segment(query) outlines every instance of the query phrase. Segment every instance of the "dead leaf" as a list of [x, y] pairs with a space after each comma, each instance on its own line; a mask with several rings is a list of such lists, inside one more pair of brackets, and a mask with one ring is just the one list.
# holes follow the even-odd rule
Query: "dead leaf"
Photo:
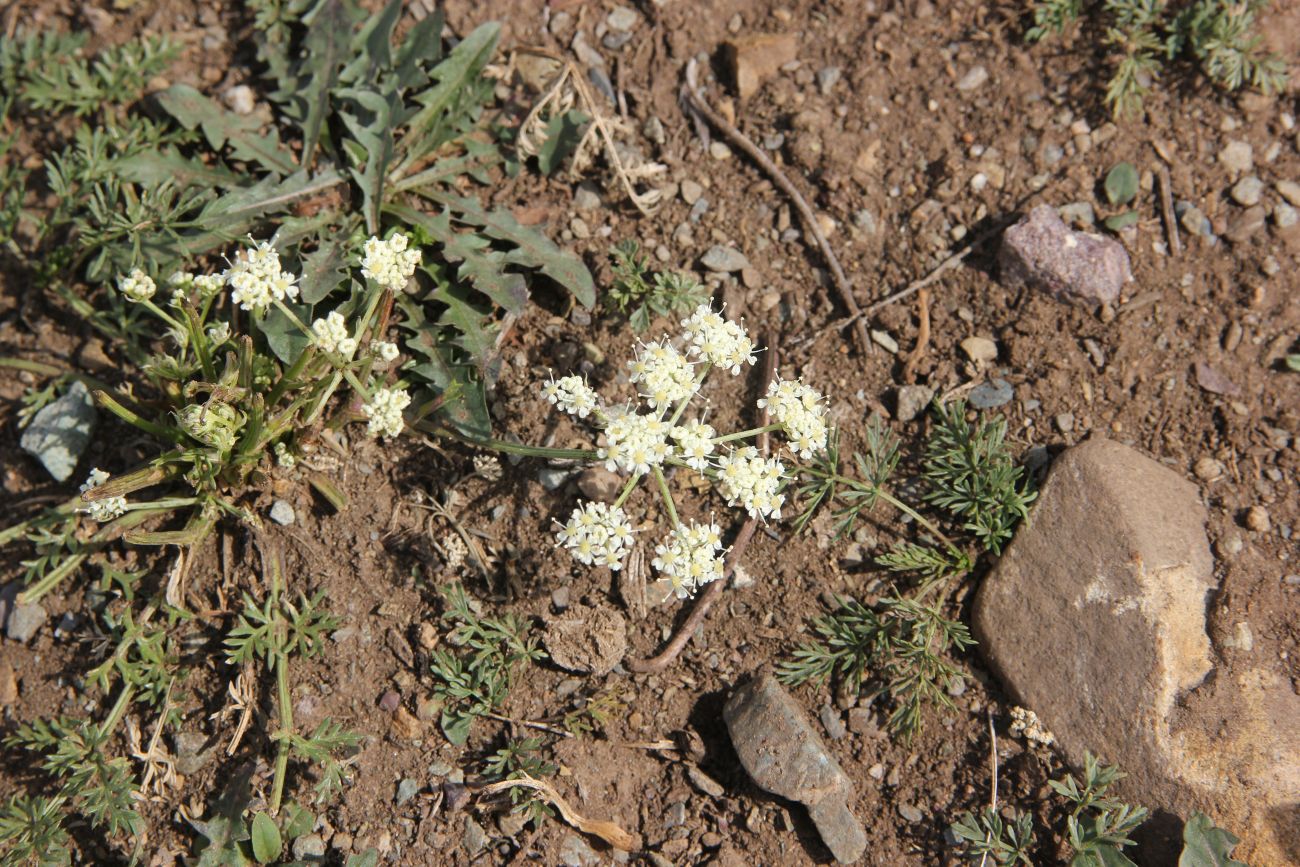
[[636, 838], [611, 821], [588, 819], [576, 811], [549, 783], [526, 776], [520, 778], [503, 781], [486, 786], [481, 791], [485, 794], [491, 794], [517, 787], [530, 788], [537, 792], [554, 806], [566, 822], [586, 834], [594, 834], [613, 847], [623, 851], [632, 851], [636, 845]]
[[1199, 386], [1205, 390], [1215, 394], [1230, 396], [1237, 396], [1241, 394], [1241, 389], [1223, 374], [1205, 362], [1197, 362], [1195, 366], [1196, 379]]

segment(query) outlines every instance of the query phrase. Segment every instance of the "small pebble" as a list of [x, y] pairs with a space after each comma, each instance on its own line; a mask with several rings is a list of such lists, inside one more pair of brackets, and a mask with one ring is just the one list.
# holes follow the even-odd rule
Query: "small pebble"
[[692, 180], [688, 179], [681, 182], [680, 194], [684, 202], [688, 205], [694, 205], [699, 198], [703, 195], [704, 189], [700, 184]]
[[391, 713], [395, 712], [401, 703], [401, 697], [399, 693], [394, 690], [386, 690], [380, 698], [378, 705], [380, 709], [386, 712]]
[[569, 227], [574, 237], [580, 240], [584, 240], [590, 238], [591, 233], [588, 224], [580, 217], [575, 216], [570, 222]]
[[870, 334], [873, 341], [892, 354], [897, 354], [899, 347], [897, 342], [888, 332], [879, 330], [871, 329]]
[[960, 346], [962, 350], [970, 360], [978, 364], [984, 364], [996, 360], [998, 353], [997, 345], [992, 339], [981, 336], [971, 336], [962, 340]]
[[278, 524], [284, 526], [288, 526], [295, 523], [296, 517], [293, 507], [286, 501], [282, 499], [278, 499], [274, 501], [269, 513], [269, 517]]
[[411, 800], [418, 792], [420, 788], [419, 782], [410, 778], [404, 778], [398, 785], [395, 799], [395, 803], [400, 806]]
[[1233, 140], [1228, 143], [1220, 152], [1218, 156], [1219, 162], [1230, 172], [1234, 174], [1242, 174], [1249, 171], [1253, 168], [1253, 147], [1245, 141]]
[[823, 95], [828, 95], [834, 87], [841, 77], [841, 69], [836, 66], [828, 66], [817, 72], [817, 78], [819, 89]]
[[1222, 477], [1226, 471], [1223, 463], [1211, 457], [1204, 456], [1196, 461], [1193, 470], [1198, 479], [1205, 481], [1213, 481]]
[[1054, 421], [1059, 431], [1063, 433], [1069, 433], [1073, 431], [1075, 422], [1073, 414], [1067, 412], [1056, 415]]
[[714, 140], [709, 147], [709, 153], [712, 158], [719, 161], [728, 159], [732, 154], [731, 150], [724, 142]]
[[606, 16], [606, 24], [611, 30], [620, 31], [629, 31], [635, 28], [640, 20], [640, 16], [634, 9], [624, 6], [617, 6]]
[[1014, 388], [1005, 380], [1000, 377], [984, 383], [972, 390], [969, 400], [970, 405], [977, 409], [993, 409], [1009, 403], [1014, 397]]
[[841, 715], [830, 704], [822, 705], [819, 716], [828, 736], [833, 740], [839, 740], [843, 738], [847, 731]]
[[980, 64], [971, 68], [956, 84], [956, 88], [960, 91], [967, 92], [975, 90], [987, 82], [989, 78], [989, 74], [985, 67]]
[[1271, 526], [1270, 516], [1268, 510], [1262, 506], [1257, 505], [1249, 508], [1245, 517], [1245, 523], [1248, 529], [1254, 532], [1264, 533], [1268, 531]]
[[1249, 207], [1259, 203], [1263, 189], [1263, 183], [1258, 177], [1252, 175], [1241, 178], [1231, 189], [1230, 194], [1234, 201], [1241, 205]]
[[1276, 183], [1276, 188], [1279, 194], [1288, 202], [1292, 205], [1300, 207], [1300, 183], [1287, 180], [1281, 180]]
[[223, 99], [229, 109], [237, 115], [249, 115], [255, 110], [255, 95], [252, 89], [247, 85], [237, 85], [228, 89], [223, 95]]
[[923, 818], [922, 812], [916, 807], [910, 804], [904, 803], [898, 806], [898, 812], [904, 819], [910, 823], [919, 823]]
[[602, 204], [599, 192], [595, 185], [585, 181], [577, 187], [574, 197], [574, 208], [580, 211], [586, 211], [598, 209]]

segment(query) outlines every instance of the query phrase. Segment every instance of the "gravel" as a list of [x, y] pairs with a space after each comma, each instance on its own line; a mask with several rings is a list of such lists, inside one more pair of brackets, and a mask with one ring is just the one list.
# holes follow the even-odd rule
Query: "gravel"
[[574, 196], [574, 206], [577, 211], [588, 211], [598, 209], [602, 203], [598, 188], [590, 182], [584, 182], [577, 187]]
[[741, 251], [733, 247], [714, 245], [706, 252], [701, 261], [704, 267], [711, 271], [719, 273], [732, 273], [739, 272], [750, 266], [749, 260]]
[[696, 202], [703, 195], [704, 189], [697, 181], [687, 179], [681, 182], [680, 190], [680, 194], [684, 202], [689, 206], [693, 206]]
[[1263, 189], [1263, 183], [1257, 176], [1251, 175], [1241, 178], [1231, 189], [1230, 194], [1233, 200], [1239, 204], [1247, 207], [1257, 205], [1260, 201]]
[[640, 15], [634, 10], [625, 6], [617, 6], [609, 13], [606, 19], [606, 24], [611, 30], [620, 31], [629, 31], [635, 28], [640, 22]]
[[88, 444], [97, 420], [93, 399], [85, 385], [79, 380], [73, 382], [65, 394], [39, 411], [21, 436], [20, 444], [24, 451], [38, 459], [56, 481], [65, 482], [73, 473], [80, 457]]
[[973, 66], [957, 83], [956, 86], [957, 90], [964, 92], [969, 92], [977, 89], [987, 82], [989, 78], [989, 74], [985, 67], [981, 65]]
[[278, 499], [273, 502], [269, 515], [270, 519], [281, 526], [289, 526], [295, 524], [296, 516], [293, 507], [286, 500]]
[[1014, 396], [1014, 388], [1005, 379], [995, 378], [976, 387], [970, 392], [969, 402], [972, 407], [983, 410], [992, 409], [1002, 406], [1010, 402]]
[[1249, 143], [1238, 140], [1232, 140], [1219, 153], [1218, 160], [1228, 171], [1234, 174], [1243, 174], [1250, 171], [1253, 167], [1253, 148]]

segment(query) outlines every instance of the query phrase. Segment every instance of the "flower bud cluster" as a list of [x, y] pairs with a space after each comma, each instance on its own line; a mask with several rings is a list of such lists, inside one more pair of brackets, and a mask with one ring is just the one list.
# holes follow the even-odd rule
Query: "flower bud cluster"
[[328, 353], [337, 352], [345, 357], [349, 357], [355, 352], [357, 344], [355, 339], [350, 337], [344, 317], [338, 311], [332, 311], [324, 318], [317, 318], [312, 325], [312, 331], [315, 336], [314, 341], [319, 348]]
[[155, 281], [139, 269], [133, 269], [128, 275], [119, 278], [119, 289], [129, 302], [138, 303], [146, 301], [153, 297], [157, 289]]
[[740, 372], [744, 364], [753, 365], [756, 360], [754, 343], [742, 326], [725, 318], [708, 304], [702, 304], [687, 318], [682, 320], [681, 324], [690, 342], [687, 351], [691, 355], [729, 372], [734, 375]]
[[[102, 524], [113, 520], [127, 511], [127, 502], [124, 496], [113, 496], [87, 502], [86, 506], [78, 510], [88, 515], [92, 519]], [[105, 483], [111, 477], [107, 472], [94, 468], [90, 473], [87, 479], [80, 487], [80, 491], [83, 495]]]
[[371, 401], [362, 406], [363, 413], [369, 418], [368, 431], [371, 436], [395, 437], [401, 434], [404, 428], [403, 410], [410, 404], [411, 398], [407, 390], [382, 388], [375, 391]]
[[574, 558], [584, 565], [606, 566], [612, 570], [620, 569], [624, 554], [633, 546], [632, 525], [625, 512], [619, 507], [597, 502], [586, 502], [575, 508], [569, 519], [556, 534], [557, 544], [570, 550]]
[[677, 596], [683, 599], [704, 585], [723, 578], [725, 567], [723, 559], [720, 555], [722, 548], [720, 529], [716, 523], [683, 525], [676, 528], [665, 542], [656, 546], [652, 566], [670, 581]]
[[753, 446], [746, 446], [732, 451], [720, 458], [717, 464], [719, 490], [730, 506], [743, 508], [751, 517], [770, 518], [779, 518], [785, 496], [780, 492], [786, 469], [781, 462], [774, 458], [764, 458]]
[[362, 264], [362, 274], [390, 292], [403, 289], [420, 263], [422, 257], [419, 249], [408, 249], [409, 241], [408, 235], [396, 231], [387, 241], [374, 236], [365, 242]]
[[583, 419], [599, 409], [599, 398], [595, 391], [588, 386], [582, 378], [576, 375], [570, 375], [556, 379], [552, 376], [543, 386], [542, 393], [551, 404], [557, 406], [564, 412]]
[[235, 260], [223, 274], [225, 284], [231, 288], [231, 300], [245, 310], [263, 312], [274, 302], [298, 298], [297, 276], [282, 269], [279, 254], [269, 242], [260, 242], [253, 247], [238, 253]]
[[758, 401], [758, 407], [768, 409], [773, 419], [782, 426], [792, 450], [805, 460], [812, 458], [814, 454], [825, 449], [827, 445], [829, 430], [826, 420], [827, 409], [819, 392], [799, 380], [783, 380], [778, 375], [769, 386], [766, 396]]

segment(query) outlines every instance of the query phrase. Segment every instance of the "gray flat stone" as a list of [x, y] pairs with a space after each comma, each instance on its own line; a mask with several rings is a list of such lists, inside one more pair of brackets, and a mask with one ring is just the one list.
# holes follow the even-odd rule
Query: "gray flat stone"
[[64, 395], [39, 411], [22, 435], [20, 445], [27, 452], [38, 459], [56, 481], [63, 482], [71, 476], [81, 455], [88, 444], [96, 423], [97, 415], [90, 391], [79, 381], [75, 381]]
[[746, 256], [738, 249], [721, 245], [713, 245], [702, 258], [702, 263], [708, 270], [723, 273], [730, 273], [739, 272], [750, 265]]

